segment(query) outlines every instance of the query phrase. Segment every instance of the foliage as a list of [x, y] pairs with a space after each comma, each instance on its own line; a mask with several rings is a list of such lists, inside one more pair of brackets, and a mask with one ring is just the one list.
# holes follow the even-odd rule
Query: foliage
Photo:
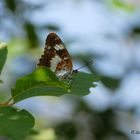
[[[37, 68], [31, 73], [22, 77], [18, 78], [15, 85], [11, 90], [11, 98], [5, 102], [0, 104], [0, 139], [17, 140], [22, 140], [28, 135], [39, 134], [34, 130], [32, 130], [34, 123], [34, 118], [30, 113], [25, 110], [20, 110], [12, 106], [12, 105], [34, 96], [60, 96], [70, 94], [70, 95], [79, 97], [83, 96], [88, 95], [90, 87], [95, 87], [96, 85], [92, 83], [97, 81], [100, 79], [95, 75], [98, 74], [103, 85], [112, 91], [117, 90], [119, 86], [122, 79], [117, 79], [113, 77], [104, 76], [99, 74], [98, 71], [89, 64], [86, 65], [88, 69], [92, 74], [80, 72], [74, 77], [72, 87], [66, 82], [59, 81], [55, 75], [47, 68]], [[116, 112], [116, 108], [110, 108], [102, 111], [98, 111], [89, 107], [86, 103], [80, 100], [76, 100], [77, 107], [74, 112], [71, 120], [64, 120], [58, 124], [53, 125], [52, 129], [57, 137], [57, 140], [61, 139], [68, 140], [73, 139], [77, 140], [82, 139], [86, 139], [90, 140], [95, 139], [101, 140], [110, 139], [115, 139], [128, 140], [128, 139], [124, 132], [120, 129], [119, 129], [115, 123], [117, 118]], [[41, 4], [32, 4], [31, 2], [14, 0], [6, 0], [0, 2], [2, 11], [0, 15], [1, 23], [0, 29], [4, 36], [8, 36], [8, 38], [12, 38], [11, 42], [12, 41], [15, 43], [14, 39], [18, 39], [23, 41], [17, 43], [17, 47], [16, 49], [10, 46], [9, 46], [11, 50], [17, 53], [18, 49], [24, 50], [26, 45], [28, 52], [32, 52], [38, 47], [39, 43], [39, 38], [38, 31], [42, 32], [43, 31], [60, 31], [60, 27], [54, 23], [49, 23], [47, 22], [42, 25], [35, 24], [30, 20], [30, 16], [34, 12], [38, 13], [38, 10], [42, 7], [46, 6], [44, 2], [41, 6]], [[111, 7], [127, 12], [133, 12], [135, 9], [135, 7], [120, 0], [112, 0]], [[0, 51], [0, 74], [5, 63], [7, 56], [7, 48], [5, 44], [1, 44]], [[90, 52], [87, 56], [83, 56], [80, 54], [78, 59], [76, 59], [82, 63], [86, 63], [93, 55], [93, 52]], [[130, 35], [139, 35], [139, 26], [134, 29]], [[10, 21], [11, 25], [5, 23], [5, 19]], [[12, 31], [17, 28], [16, 32]], [[0, 79], [0, 84], [3, 84]], [[5, 93], [2, 93], [1, 97]], [[74, 99], [72, 97], [72, 102]], [[21, 45], [25, 45], [24, 47]], [[13, 55], [16, 56], [16, 54]]]
[[[89, 87], [93, 87], [97, 86], [91, 83], [94, 82], [98, 81], [98, 77], [91, 74], [80, 72], [77, 75], [73, 76], [73, 83], [70, 88], [70, 85], [66, 82], [68, 81], [60, 81], [51, 70], [45, 67], [40, 67], [36, 69], [35, 69], [32, 73], [22, 77], [17, 80], [15, 87], [11, 89], [11, 93], [12, 97], [7, 101], [5, 103], [1, 103], [0, 106], [0, 120], [2, 120], [0, 123], [0, 135], [12, 138], [12, 140], [19, 140], [24, 139], [24, 138], [28, 133], [34, 125], [34, 118], [27, 111], [23, 110], [20, 111], [19, 110], [9, 106], [11, 106], [14, 104], [30, 97], [39, 96], [59, 96], [67, 94], [71, 94], [75, 96], [83, 96], [88, 94], [89, 92]], [[5, 62], [7, 53], [7, 47], [5, 46], [1, 47], [0, 51], [1, 57], [0, 55], [1, 65], [1, 70]]]
[[[77, 96], [83, 96], [88, 94], [89, 92], [89, 87], [97, 86], [92, 84], [92, 82], [94, 82], [98, 80], [97, 76], [93, 76], [92, 74], [88, 74], [80, 72], [77, 74], [73, 82], [74, 82], [71, 89], [69, 89], [69, 84], [66, 83], [58, 80], [58, 79], [54, 74], [54, 73], [47, 68], [43, 67], [37, 69], [32, 73], [17, 80], [16, 84], [14, 89], [12, 89], [12, 97], [14, 101], [14, 103], [16, 103], [23, 100], [24, 99], [35, 96], [40, 96], [44, 95], [51, 96], [60, 96], [66, 94], [71, 94]], [[86, 85], [85, 83], [86, 81]]]
[[104, 85], [105, 86], [111, 90], [114, 91], [112, 90], [118, 89], [118, 88], [120, 84], [121, 79], [118, 79], [105, 76], [102, 76], [101, 79], [101, 81]]
[[0, 74], [5, 63], [7, 56], [7, 47], [5, 43], [0, 43]]
[[116, 8], [127, 12], [131, 12], [135, 11], [135, 6], [133, 4], [129, 4], [125, 2], [122, 0], [111, 0], [112, 4], [112, 6]]
[[100, 112], [90, 108], [84, 101], [77, 99], [75, 99], [77, 103], [77, 106], [73, 114], [73, 116], [71, 120], [65, 120], [59, 124], [58, 124], [54, 127], [55, 129], [55, 133], [57, 136], [57, 140], [61, 140], [61, 139], [65, 140], [69, 140], [73, 139], [77, 140], [81, 139], [94, 140], [92, 139], [103, 140], [110, 140], [114, 139], [119, 140], [119, 139], [124, 140], [129, 140], [129, 138], [122, 132], [116, 127], [113, 120], [117, 118], [116, 117], [114, 110], [110, 108], [102, 112]]
[[[5, 138], [9, 140], [21, 140], [25, 138], [31, 131], [31, 129], [34, 125], [34, 119], [32, 115], [25, 110], [22, 110], [16, 109], [12, 106], [15, 104], [31, 97], [38, 96], [60, 96], [68, 94], [70, 94], [74, 96], [84, 96], [90, 93], [89, 88], [91, 87], [95, 87], [96, 85], [92, 83], [95, 82], [99, 80], [97, 76], [91, 74], [80, 72], [76, 75], [74, 77], [72, 81], [72, 86], [70, 86], [65, 80], [64, 82], [59, 80], [58, 79], [53, 72], [49, 70], [50, 69], [43, 67], [41, 67], [36, 69], [31, 73], [22, 77], [18, 78], [15, 85], [11, 90], [11, 98], [4, 102], [5, 103], [0, 103], [0, 120], [2, 120], [0, 123], [0, 139]], [[5, 8], [3, 9], [3, 13], [10, 13], [12, 14], [7, 14], [7, 18], [9, 15], [9, 19], [12, 17], [16, 19], [15, 21], [14, 19], [14, 25], [19, 25], [17, 24], [22, 22], [22, 27], [24, 34], [25, 32], [26, 39], [26, 45], [28, 42], [28, 48], [31, 49], [38, 47], [39, 42], [36, 27], [41, 30], [45, 29], [52, 30], [59, 30], [58, 26], [54, 24], [49, 23], [40, 27], [30, 22], [30, 20], [24, 17], [27, 13], [31, 11], [36, 10], [43, 6], [39, 6], [28, 4], [25, 2], [19, 2], [15, 0], [11, 1], [7, 0], [3, 3], [5, 3]], [[7, 56], [7, 47], [4, 43], [0, 43], [0, 74], [5, 63]], [[11, 31], [8, 35], [14, 37], [14, 33], [13, 35]], [[4, 29], [3, 24], [0, 28], [0, 29]], [[11, 50], [15, 49], [12, 46]], [[5, 31], [4, 33], [7, 32], [5, 27]], [[2, 81], [0, 80], [0, 81], [2, 85]], [[23, 10], [27, 12], [23, 12], [23, 11]], [[18, 47], [18, 49], [22, 49], [20, 48]]]
[[9, 138], [12, 138], [12, 140], [20, 140], [24, 139], [27, 134], [28, 134], [30, 130], [34, 125], [34, 119], [31, 114], [26, 111], [27, 110], [22, 110], [18, 111], [18, 110], [12, 107], [0, 107], [0, 137], [3, 136], [5, 136]]

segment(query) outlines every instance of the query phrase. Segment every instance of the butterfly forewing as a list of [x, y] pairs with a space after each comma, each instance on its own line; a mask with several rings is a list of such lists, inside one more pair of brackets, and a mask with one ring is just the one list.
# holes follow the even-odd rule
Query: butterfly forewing
[[54, 33], [50, 33], [47, 37], [45, 44], [44, 54], [43, 54], [39, 60], [38, 66], [45, 66], [49, 68], [54, 72], [55, 72], [56, 76], [61, 79], [65, 78], [66, 76], [71, 74], [73, 69], [72, 61], [70, 56], [63, 43], [59, 37]]

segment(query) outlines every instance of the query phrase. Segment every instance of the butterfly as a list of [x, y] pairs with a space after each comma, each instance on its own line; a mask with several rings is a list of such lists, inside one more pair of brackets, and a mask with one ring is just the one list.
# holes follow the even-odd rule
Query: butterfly
[[73, 70], [73, 65], [71, 57], [66, 48], [64, 44], [57, 34], [53, 33], [49, 33], [46, 39], [44, 52], [39, 61], [37, 65], [40, 66], [44, 66], [50, 68], [51, 71], [55, 73], [59, 80], [62, 80], [69, 79], [69, 83], [71, 82], [73, 74], [78, 72], [78, 70]]

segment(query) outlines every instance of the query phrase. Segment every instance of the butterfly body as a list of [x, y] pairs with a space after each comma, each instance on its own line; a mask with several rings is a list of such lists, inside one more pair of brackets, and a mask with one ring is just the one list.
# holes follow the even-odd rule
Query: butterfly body
[[66, 79], [65, 78], [70, 76], [73, 72], [73, 67], [71, 58], [66, 48], [65, 47], [65, 46], [59, 37], [54, 33], [50, 33], [47, 37], [46, 39], [44, 53], [39, 60], [38, 66], [45, 66], [49, 68], [55, 73], [58, 78], [62, 80], [62, 79]]

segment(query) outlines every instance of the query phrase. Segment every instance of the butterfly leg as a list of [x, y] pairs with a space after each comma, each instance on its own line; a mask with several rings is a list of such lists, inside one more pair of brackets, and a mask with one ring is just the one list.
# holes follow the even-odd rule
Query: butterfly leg
[[77, 70], [73, 70], [72, 75], [70, 76], [68, 76], [68, 79], [69, 81], [68, 82], [70, 90], [72, 86], [75, 81], [75, 76], [77, 75], [78, 71]]

